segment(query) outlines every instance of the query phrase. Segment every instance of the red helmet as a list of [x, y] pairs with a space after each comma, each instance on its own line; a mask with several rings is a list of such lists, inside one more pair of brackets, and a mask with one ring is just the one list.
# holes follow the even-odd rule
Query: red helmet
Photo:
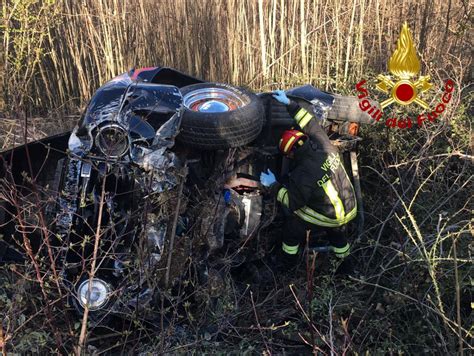
[[279, 147], [280, 151], [284, 154], [287, 154], [291, 152], [291, 151], [297, 142], [300, 147], [303, 143], [308, 137], [303, 132], [296, 130], [285, 130], [282, 135], [279, 143]]

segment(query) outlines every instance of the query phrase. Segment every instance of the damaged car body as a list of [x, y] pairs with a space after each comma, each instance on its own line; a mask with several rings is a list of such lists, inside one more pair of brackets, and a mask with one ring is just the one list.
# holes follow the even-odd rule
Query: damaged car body
[[[277, 144], [281, 132], [294, 125], [284, 106], [275, 101], [269, 93], [257, 94], [225, 84], [205, 82], [169, 68], [147, 68], [131, 71], [111, 80], [97, 90], [76, 127], [72, 131], [1, 152], [0, 181], [0, 263], [30, 263], [40, 259], [50, 262], [51, 272], [61, 283], [77, 313], [82, 314], [85, 308], [98, 323], [107, 315], [127, 315], [140, 307], [151, 320], [159, 313], [153, 305], [157, 295], [191, 270], [195, 270], [204, 284], [212, 271], [233, 268], [259, 259], [268, 254], [274, 244], [280, 214], [274, 199], [264, 195], [258, 177], [263, 170], [270, 169], [282, 176], [288, 171], [289, 162], [278, 153]], [[357, 134], [360, 123], [372, 123], [369, 116], [351, 108], [358, 101], [323, 92], [309, 85], [288, 90], [287, 94], [308, 110], [312, 111], [342, 152], [354, 153], [359, 138]], [[355, 160], [347, 155], [347, 165]]]

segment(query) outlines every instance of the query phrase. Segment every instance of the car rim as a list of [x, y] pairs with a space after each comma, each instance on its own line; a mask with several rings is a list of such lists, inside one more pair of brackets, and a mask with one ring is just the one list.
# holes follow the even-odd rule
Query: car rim
[[202, 89], [197, 89], [186, 94], [183, 99], [185, 107], [193, 111], [200, 112], [213, 113], [226, 112], [238, 109], [246, 105], [247, 103], [243, 98], [239, 96], [234, 92], [230, 90], [222, 88], [204, 88]]

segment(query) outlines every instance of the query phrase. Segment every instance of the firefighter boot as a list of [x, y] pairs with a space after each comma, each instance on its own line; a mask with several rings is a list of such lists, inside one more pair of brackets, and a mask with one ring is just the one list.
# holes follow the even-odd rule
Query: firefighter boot
[[288, 272], [295, 268], [297, 266], [298, 258], [298, 251], [299, 245], [291, 246], [288, 245], [283, 242], [282, 247], [277, 253], [275, 257], [277, 258], [276, 268], [279, 272], [283, 273]]

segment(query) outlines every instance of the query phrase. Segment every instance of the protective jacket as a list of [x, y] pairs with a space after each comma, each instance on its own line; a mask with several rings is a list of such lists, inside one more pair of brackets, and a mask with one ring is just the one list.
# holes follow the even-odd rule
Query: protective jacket
[[337, 148], [332, 145], [326, 133], [310, 112], [291, 101], [288, 106], [288, 110], [300, 128], [310, 139], [302, 146], [297, 148], [294, 155], [294, 169], [290, 170], [287, 184], [283, 185], [277, 183], [272, 189], [277, 195], [277, 200], [300, 218], [309, 223], [320, 226], [329, 227], [338, 227], [347, 223], [355, 217], [357, 213], [356, 199], [353, 187], [344, 167], [342, 160]]

